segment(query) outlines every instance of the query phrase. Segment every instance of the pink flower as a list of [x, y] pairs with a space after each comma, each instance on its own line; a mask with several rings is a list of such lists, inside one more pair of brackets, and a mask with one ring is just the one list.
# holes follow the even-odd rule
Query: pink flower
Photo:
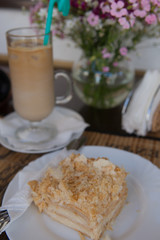
[[131, 26], [132, 28], [135, 23], [135, 17], [132, 13], [129, 15], [130, 16], [124, 17], [119, 18], [118, 22], [119, 22], [121, 26], [125, 29], [129, 29]]
[[129, 29], [130, 27], [130, 25], [126, 18], [127, 17], [121, 17], [121, 19], [120, 17], [118, 21], [123, 28], [124, 29]]
[[111, 58], [112, 54], [110, 52], [109, 53], [105, 47], [102, 51], [102, 56], [104, 59], [107, 58]]
[[148, 12], [149, 10], [150, 12], [151, 7], [150, 2], [147, 0], [141, 0], [141, 5], [143, 9], [144, 10]]
[[110, 67], [107, 66], [103, 67], [103, 72], [109, 72], [109, 68]]
[[139, 7], [139, 3], [135, 2], [137, 3], [133, 3], [132, 6], [133, 10], [135, 10]]
[[118, 65], [118, 62], [114, 62], [113, 65], [115, 67], [119, 66]]
[[108, 52], [104, 54], [103, 55], [104, 60], [106, 58], [111, 58], [112, 54]]
[[134, 26], [136, 19], [133, 13], [132, 12], [129, 16], [130, 20], [129, 18], [130, 26], [133, 27]]
[[33, 8], [33, 10], [35, 13], [39, 11], [37, 10], [40, 10], [43, 5], [42, 2], [40, 2], [36, 3], [36, 4]]
[[91, 13], [88, 17], [87, 19], [88, 23], [92, 26], [96, 26], [99, 22], [99, 16], [94, 14], [95, 13]]
[[42, 2], [37, 2], [39, 3], [35, 3], [37, 4], [33, 7], [31, 7], [30, 12], [29, 20], [31, 24], [34, 22], [34, 15], [40, 10], [43, 5]]
[[54, 29], [52, 31], [52, 35], [55, 36], [56, 36], [57, 31]]
[[127, 48], [125, 47], [121, 47], [119, 51], [122, 56], [126, 56], [128, 52]]
[[152, 3], [156, 6], [160, 7], [160, 1], [158, 0], [151, 0]]
[[129, 0], [129, 3], [131, 3], [131, 6], [133, 10], [137, 9], [139, 6], [139, 1], [135, 0]]
[[157, 18], [155, 14], [148, 14], [150, 15], [146, 16], [145, 20], [148, 24], [152, 25], [150, 24], [156, 24], [157, 22]]
[[108, 4], [107, 6], [103, 1], [100, 5], [101, 10], [103, 14], [108, 13], [110, 12], [110, 8]]
[[160, 1], [158, 0], [150, 0], [151, 3], [153, 3], [153, 5], [160, 7]]
[[128, 13], [126, 8], [122, 8], [124, 7], [124, 2], [120, 1], [116, 2], [113, 2], [111, 5], [111, 12], [110, 10], [111, 15], [116, 17], [119, 18], [123, 16], [127, 15], [127, 13]]
[[134, 12], [134, 15], [137, 17], [144, 18], [146, 15], [147, 14], [145, 10], [136, 9]]
[[102, 53], [102, 55], [106, 53], [108, 51], [106, 50], [108, 49], [104, 48], [101, 53]]

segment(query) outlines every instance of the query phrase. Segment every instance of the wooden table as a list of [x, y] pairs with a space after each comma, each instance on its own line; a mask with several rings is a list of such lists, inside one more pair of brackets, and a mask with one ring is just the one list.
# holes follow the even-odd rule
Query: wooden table
[[[160, 141], [155, 139], [146, 139], [138, 137], [128, 136], [121, 136], [110, 134], [106, 134], [95, 132], [89, 131], [85, 131], [84, 134], [87, 138], [86, 146], [87, 145], [108, 146], [132, 152], [138, 154], [147, 159], [160, 168]], [[44, 154], [29, 154], [19, 153], [11, 151], [0, 145], [0, 201], [2, 201], [3, 196], [6, 189], [9, 183], [13, 178], [18, 171], [19, 171], [30, 162], [43, 155]], [[1, 240], [8, 240], [7, 234], [3, 233], [0, 237]]]

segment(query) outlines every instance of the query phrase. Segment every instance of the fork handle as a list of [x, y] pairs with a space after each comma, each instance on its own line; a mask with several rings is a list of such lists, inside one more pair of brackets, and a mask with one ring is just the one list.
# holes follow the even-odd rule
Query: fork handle
[[0, 210], [0, 234], [3, 232], [7, 224], [10, 222], [10, 218], [7, 210]]

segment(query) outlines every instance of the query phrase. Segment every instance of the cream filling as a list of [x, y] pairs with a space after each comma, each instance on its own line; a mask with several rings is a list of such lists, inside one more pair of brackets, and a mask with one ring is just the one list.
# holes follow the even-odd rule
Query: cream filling
[[69, 207], [61, 206], [52, 204], [48, 206], [48, 210], [46, 211], [54, 213], [61, 216], [65, 217], [77, 223], [78, 224], [84, 225], [84, 226], [88, 225], [88, 223], [86, 215], [85, 215], [71, 207]]
[[75, 230], [80, 232], [89, 237], [91, 236], [92, 230], [88, 228], [88, 224], [85, 222], [86, 223], [85, 225], [83, 221], [81, 221], [81, 218], [77, 216], [76, 219], [77, 220], [79, 221], [77, 222], [76, 222], [74, 217], [72, 220], [71, 216], [73, 217], [74, 214], [71, 212], [69, 212], [70, 215], [66, 216], [63, 214], [64, 215], [60, 215], [60, 213], [57, 213], [48, 209], [45, 209], [44, 212], [48, 214], [53, 220], [58, 221], [58, 222], [63, 224]]
[[124, 193], [123, 198], [123, 199], [120, 200], [122, 201], [116, 201], [112, 207], [110, 207], [110, 211], [106, 211], [106, 213], [104, 217], [100, 223], [96, 224], [88, 221], [86, 215], [82, 215], [82, 213], [74, 210], [74, 209], [62, 206], [58, 206], [53, 204], [48, 207], [48, 208], [44, 210], [51, 218], [75, 230], [80, 232], [94, 240], [98, 240], [101, 235], [112, 223], [116, 218], [120, 212], [126, 198]]
[[102, 233], [106, 230], [111, 227], [112, 224], [116, 218], [119, 214], [124, 204], [125, 199], [122, 199], [120, 202], [119, 201], [109, 215], [108, 215], [101, 221], [102, 222], [95, 227], [97, 228], [93, 228], [94, 238], [94, 240], [98, 240]]

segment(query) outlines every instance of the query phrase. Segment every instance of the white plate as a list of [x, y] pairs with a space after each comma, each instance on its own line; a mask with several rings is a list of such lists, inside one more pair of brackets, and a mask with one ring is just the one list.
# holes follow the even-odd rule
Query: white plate
[[[5, 147], [9, 149], [17, 152], [30, 153], [45, 153], [53, 151], [56, 151], [63, 148], [72, 140], [79, 137], [80, 136], [79, 131], [79, 129], [77, 129], [77, 134], [74, 130], [74, 135], [71, 136], [71, 139], [67, 139], [67, 141], [64, 141], [64, 143], [60, 145], [55, 145], [51, 147], [47, 148], [49, 147], [43, 148], [43, 147], [36, 149], [36, 145], [35, 148], [30, 150], [22, 148], [18, 146], [15, 146], [11, 145], [5, 137], [0, 135], [0, 143]], [[81, 115], [80, 115], [76, 112], [67, 108], [61, 107], [57, 107], [56, 105], [56, 109], [61, 112], [65, 114], [66, 116], [71, 117], [72, 117], [83, 122], [84, 122], [84, 120]], [[9, 120], [16, 117], [18, 115], [14, 112], [5, 117], [4, 119]], [[17, 138], [16, 141], [18, 140]]]
[[[135, 154], [125, 151], [107, 147], [90, 146], [86, 146], [79, 151], [89, 157], [107, 157], [114, 163], [120, 166], [124, 166], [129, 173], [127, 177], [127, 184], [129, 189], [127, 203], [118, 217], [113, 227], [113, 231], [109, 231], [108, 233], [113, 240], [160, 240], [160, 170], [149, 161]], [[7, 234], [10, 240], [26, 240], [30, 239], [39, 240], [80, 240], [78, 233], [52, 220], [47, 216], [38, 212], [36, 207], [32, 204], [22, 217], [12, 223], [7, 230]], [[44, 166], [58, 152], [53, 152], [55, 153], [47, 154], [31, 163], [33, 167]], [[16, 182], [14, 178], [7, 188], [4, 199], [7, 199], [15, 189]]]

